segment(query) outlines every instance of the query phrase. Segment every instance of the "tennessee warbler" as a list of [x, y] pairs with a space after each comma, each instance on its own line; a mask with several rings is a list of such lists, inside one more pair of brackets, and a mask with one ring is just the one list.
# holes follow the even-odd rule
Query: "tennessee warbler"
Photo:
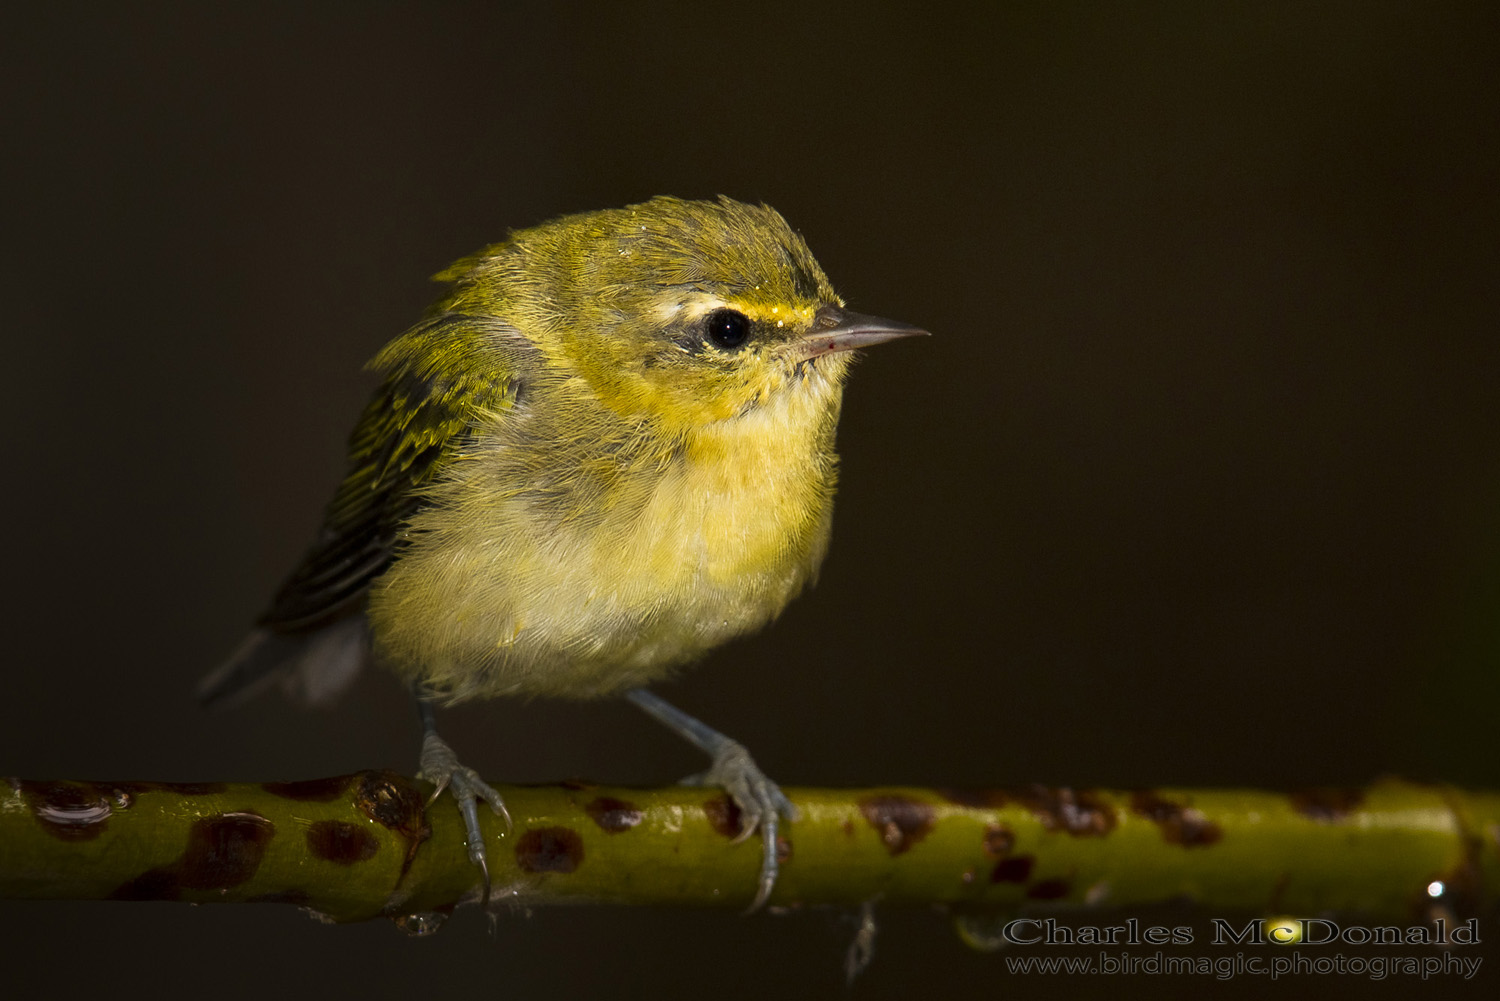
[[622, 695], [707, 752], [713, 761], [702, 780], [724, 788], [741, 810], [741, 838], [763, 832], [762, 871], [751, 908], [765, 901], [776, 879], [776, 828], [796, 810], [742, 747], [644, 689], [720, 644], [766, 625], [813, 579], [827, 549], [836, 476], [835, 431], [851, 350], [925, 331], [846, 310], [800, 236], [770, 207], [660, 197], [631, 207], [570, 215], [511, 235], [437, 274], [449, 289], [418, 323], [387, 345], [370, 363], [383, 379], [350, 438], [348, 473], [330, 504], [318, 537], [238, 651], [199, 686], [204, 702], [223, 701], [275, 676], [304, 701], [332, 699], [372, 659], [399, 674], [417, 694], [425, 730], [420, 775], [455, 795], [465, 819], [469, 856], [490, 880], [475, 800], [503, 814], [502, 799], [436, 735], [432, 706], [503, 695], [585, 698]]

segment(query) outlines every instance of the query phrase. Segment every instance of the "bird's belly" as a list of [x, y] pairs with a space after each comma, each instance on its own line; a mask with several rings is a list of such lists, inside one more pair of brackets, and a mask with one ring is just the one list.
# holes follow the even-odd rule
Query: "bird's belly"
[[785, 476], [751, 485], [740, 475], [709, 475], [691, 467], [663, 472], [635, 491], [625, 490], [581, 516], [562, 518], [520, 495], [451, 517], [437, 511], [414, 522], [416, 541], [371, 590], [370, 617], [377, 653], [399, 673], [458, 699], [508, 694], [592, 697], [650, 683], [733, 637], [758, 629], [776, 616], [813, 575], [826, 547], [828, 488], [821, 484], [788, 485]]

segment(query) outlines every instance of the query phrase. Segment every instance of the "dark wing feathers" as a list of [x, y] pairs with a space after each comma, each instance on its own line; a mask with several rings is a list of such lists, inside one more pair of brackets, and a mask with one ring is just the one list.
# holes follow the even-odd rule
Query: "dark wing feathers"
[[425, 504], [424, 488], [431, 482], [443, 457], [457, 451], [469, 436], [478, 415], [508, 407], [516, 400], [518, 385], [513, 368], [507, 365], [498, 332], [515, 335], [494, 318], [442, 313], [423, 322], [386, 347], [371, 364], [386, 377], [365, 410], [350, 440], [348, 473], [329, 506], [318, 538], [280, 589], [258, 625], [277, 633], [305, 632], [325, 625], [359, 602], [372, 581], [392, 563], [406, 522]]

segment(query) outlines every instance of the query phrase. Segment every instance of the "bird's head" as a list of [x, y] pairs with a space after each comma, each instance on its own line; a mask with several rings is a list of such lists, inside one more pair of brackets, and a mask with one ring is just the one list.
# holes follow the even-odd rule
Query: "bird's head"
[[616, 412], [681, 429], [700, 427], [748, 413], [787, 392], [805, 396], [808, 404], [836, 406], [852, 349], [925, 332], [913, 326], [848, 312], [801, 237], [773, 209], [730, 200], [696, 201], [661, 196], [634, 206], [567, 216], [522, 232], [457, 263], [437, 277], [456, 284], [441, 308], [499, 316], [532, 341], [553, 365], [586, 381], [593, 395]]

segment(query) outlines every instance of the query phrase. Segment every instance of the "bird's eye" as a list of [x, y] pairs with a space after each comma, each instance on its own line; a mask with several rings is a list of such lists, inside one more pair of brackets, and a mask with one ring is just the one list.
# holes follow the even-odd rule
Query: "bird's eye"
[[713, 311], [704, 319], [704, 328], [707, 338], [718, 347], [726, 349], [734, 349], [743, 345], [749, 337], [752, 323], [746, 315], [733, 309], [722, 308]]

